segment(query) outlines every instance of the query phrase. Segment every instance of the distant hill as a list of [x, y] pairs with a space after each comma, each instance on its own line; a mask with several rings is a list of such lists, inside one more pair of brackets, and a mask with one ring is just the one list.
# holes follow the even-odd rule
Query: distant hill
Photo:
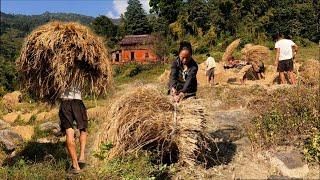
[[79, 22], [85, 25], [89, 25], [94, 19], [93, 17], [82, 15], [71, 13], [52, 13], [46, 12], [40, 15], [32, 15], [8, 14], [1, 12], [1, 35], [4, 33], [9, 29], [15, 29], [21, 31], [23, 36], [24, 35], [30, 32], [31, 30], [40, 25], [44, 24], [53, 20], [68, 21], [72, 21]]

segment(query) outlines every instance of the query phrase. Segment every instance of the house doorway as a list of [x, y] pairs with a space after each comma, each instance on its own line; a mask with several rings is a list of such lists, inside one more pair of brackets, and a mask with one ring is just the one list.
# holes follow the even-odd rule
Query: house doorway
[[131, 52], [131, 61], [133, 61], [135, 59], [134, 56], [135, 55], [134, 52]]

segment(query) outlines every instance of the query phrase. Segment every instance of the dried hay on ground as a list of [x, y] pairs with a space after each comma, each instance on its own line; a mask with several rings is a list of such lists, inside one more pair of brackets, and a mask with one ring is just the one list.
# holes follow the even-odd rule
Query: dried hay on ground
[[241, 40], [242, 39], [237, 39], [235, 40], [230, 44], [228, 46], [222, 57], [222, 62], [226, 62], [228, 59], [229, 58], [231, 57], [234, 51], [238, 46]]
[[88, 92], [100, 94], [105, 92], [107, 88], [112, 82], [112, 70], [108, 56], [108, 52], [104, 45], [103, 41], [95, 35], [86, 27], [77, 23], [72, 23], [52, 22], [39, 27], [29, 34], [25, 41], [21, 51], [20, 56], [17, 61], [18, 70], [21, 75], [25, 89], [35, 95], [42, 100], [50, 102], [54, 102], [61, 94], [72, 85], [77, 85]]
[[21, 93], [20, 91], [13, 91], [15, 92], [5, 94], [3, 97], [3, 102], [5, 106], [4, 107], [10, 111], [13, 111], [14, 107], [15, 109], [16, 107], [19, 103], [21, 99], [22, 94]]
[[15, 126], [11, 128], [12, 131], [20, 135], [22, 136], [20, 137], [22, 137], [24, 141], [28, 141], [31, 140], [34, 135], [34, 127], [30, 125], [25, 125], [27, 126]]
[[3, 116], [2, 118], [5, 122], [10, 123], [10, 124], [15, 122], [15, 119], [16, 121], [21, 114], [21, 112], [12, 112], [10, 113], [9, 113]]
[[261, 45], [257, 45], [247, 44], [241, 51], [241, 59], [248, 62], [264, 62], [269, 60], [270, 58], [270, 52], [269, 48]]
[[89, 120], [94, 119], [98, 119], [102, 117], [107, 111], [107, 108], [105, 107], [98, 106], [96, 107], [95, 107], [87, 109], [87, 115]]
[[170, 76], [170, 71], [166, 69], [163, 73], [159, 76], [158, 81], [162, 83], [168, 83]]
[[320, 76], [319, 72], [320, 62], [316, 60], [311, 60], [304, 62], [300, 67], [298, 71], [299, 71], [299, 75], [301, 76], [301, 80], [304, 84], [312, 86], [315, 86], [320, 84]]
[[112, 142], [113, 146], [109, 153], [109, 158], [117, 156], [125, 156], [130, 153], [136, 153], [142, 150], [146, 150], [158, 154], [160, 162], [168, 162], [173, 163], [178, 161], [187, 165], [193, 165], [200, 161], [209, 161], [210, 156], [208, 156], [210, 149], [211, 138], [204, 132], [204, 116], [203, 107], [198, 103], [191, 100], [185, 101], [180, 104], [178, 108], [177, 124], [175, 125], [173, 121], [173, 115], [174, 107], [168, 98], [152, 87], [147, 88], [137, 88], [133, 91], [125, 94], [121, 97], [111, 107], [108, 117], [110, 121], [106, 130], [106, 140]]

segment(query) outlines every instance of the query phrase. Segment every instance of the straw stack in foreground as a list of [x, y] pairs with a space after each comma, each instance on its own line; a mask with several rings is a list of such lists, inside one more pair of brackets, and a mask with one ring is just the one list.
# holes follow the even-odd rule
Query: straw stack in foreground
[[160, 160], [168, 163], [180, 162], [187, 165], [195, 165], [196, 163], [209, 161], [210, 147], [211, 140], [204, 130], [204, 116], [203, 108], [195, 103], [188, 101], [183, 102], [177, 109], [177, 124], [174, 123], [173, 116], [174, 106], [170, 101], [167, 96], [162, 95], [159, 91], [151, 87], [135, 88], [132, 92], [128, 92], [118, 99], [113, 105], [110, 110], [108, 118], [110, 122], [105, 131], [106, 135], [105, 140], [112, 142], [113, 146], [109, 153], [109, 159], [117, 156], [123, 157], [131, 153], [137, 153], [143, 150], [149, 151], [157, 154]]
[[112, 72], [110, 62], [107, 55], [107, 51], [102, 40], [94, 34], [86, 27], [77, 23], [72, 23], [52, 22], [39, 27], [29, 34], [23, 45], [20, 56], [17, 60], [17, 66], [22, 78], [23, 83], [22, 87], [42, 100], [49, 102], [54, 102], [59, 96], [63, 92], [72, 85], [80, 86], [81, 89], [99, 94], [104, 93], [112, 81]]

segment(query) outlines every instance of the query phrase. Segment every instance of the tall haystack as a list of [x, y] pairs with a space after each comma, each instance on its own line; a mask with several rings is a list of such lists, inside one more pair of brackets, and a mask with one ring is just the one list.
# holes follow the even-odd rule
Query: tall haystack
[[241, 40], [240, 38], [235, 40], [230, 44], [229, 44], [224, 53], [222, 57], [222, 62], [226, 62], [232, 55], [234, 51], [238, 46]]
[[262, 46], [263, 45], [258, 45], [246, 44], [242, 50], [241, 51], [241, 59], [245, 61], [254, 63], [259, 62], [264, 62], [270, 59], [270, 53], [271, 53], [268, 47]]
[[302, 82], [307, 85], [314, 86], [320, 85], [320, 74], [319, 72], [320, 62], [316, 60], [309, 60], [303, 63], [302, 64], [299, 69], [299, 72], [301, 79]]
[[136, 90], [127, 93], [121, 97], [114, 103], [110, 109], [108, 126], [105, 131], [106, 133], [106, 140], [112, 142], [113, 146], [109, 153], [109, 158], [117, 156], [123, 157], [131, 153], [136, 153], [143, 150], [156, 153], [161, 161], [172, 162], [180, 162], [187, 165], [193, 165], [199, 162], [209, 160], [207, 155], [210, 150], [210, 137], [204, 131], [204, 115], [203, 108], [195, 102], [185, 101], [177, 108], [177, 119], [176, 124], [173, 119], [174, 106], [167, 96], [162, 95], [159, 91], [152, 87], [136, 88]]
[[77, 23], [51, 22], [39, 27], [29, 34], [25, 41], [21, 51], [20, 56], [17, 60], [17, 68], [21, 75], [24, 88], [42, 100], [50, 102], [54, 102], [59, 96], [63, 92], [72, 85], [78, 86], [87, 92], [99, 94], [106, 92], [107, 87], [109, 87], [112, 81], [112, 71], [107, 51], [102, 40], [94, 34], [86, 27]]

